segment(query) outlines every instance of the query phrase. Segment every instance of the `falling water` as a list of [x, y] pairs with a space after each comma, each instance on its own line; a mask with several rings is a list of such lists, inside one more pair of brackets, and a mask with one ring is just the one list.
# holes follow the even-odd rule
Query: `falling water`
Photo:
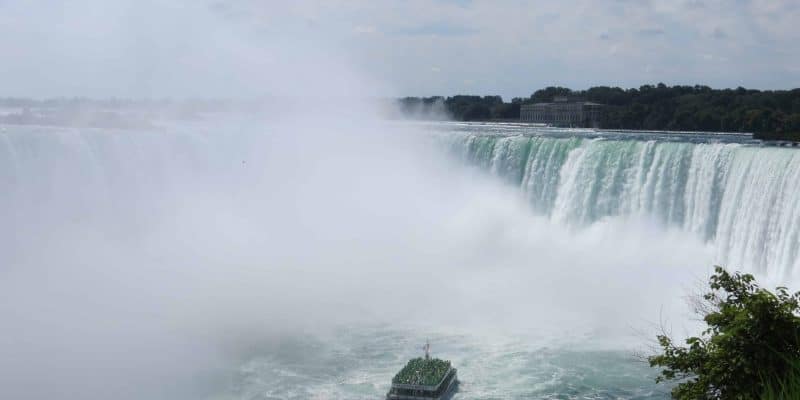
[[760, 146], [741, 136], [700, 139], [686, 135], [644, 134], [628, 137], [618, 134], [576, 133], [553, 135], [545, 131], [520, 133], [518, 128], [489, 134], [471, 128], [445, 134], [443, 140], [457, 156], [469, 163], [483, 168], [522, 190], [533, 209], [558, 223], [579, 227], [588, 225], [608, 217], [638, 217], [654, 219], [666, 225], [678, 227], [713, 244], [719, 264], [766, 274], [778, 281], [790, 280], [800, 268], [797, 256], [800, 234], [800, 152], [794, 149]]

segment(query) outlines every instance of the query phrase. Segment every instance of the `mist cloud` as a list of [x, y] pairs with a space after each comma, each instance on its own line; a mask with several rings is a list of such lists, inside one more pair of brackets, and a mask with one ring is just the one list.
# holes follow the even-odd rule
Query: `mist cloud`
[[[0, 397], [34, 399], [60, 397], [89, 399], [200, 398], [226, 391], [225, 372], [247, 355], [247, 349], [298, 332], [395, 321], [526, 332], [609, 332], [610, 339], [629, 330], [628, 321], [646, 318], [662, 306], [681, 302], [682, 285], [710, 255], [702, 242], [640, 221], [605, 221], [584, 232], [569, 231], [531, 214], [517, 192], [445, 158], [425, 126], [381, 122], [367, 97], [391, 92], [457, 90], [455, 85], [417, 75], [413, 53], [451, 79], [472, 79], [519, 61], [513, 54], [546, 53], [546, 43], [522, 28], [531, 16], [562, 11], [544, 4], [505, 21], [511, 47], [497, 46], [498, 23], [512, 10], [478, 2], [434, 4], [423, 14], [419, 3], [397, 6], [392, 12], [367, 4], [298, 2], [278, 7], [274, 3], [106, 2], [84, 0], [76, 3], [0, 2], [0, 45], [8, 62], [0, 63], [0, 84], [13, 96], [281, 96], [294, 99], [290, 107], [267, 118], [225, 117], [131, 132], [26, 127], [0, 133], [1, 181], [0, 224]], [[477, 29], [482, 35], [449, 35], [447, 45], [412, 34], [403, 39], [387, 37], [389, 20], [402, 21], [411, 13], [420, 16], [414, 27], [436, 20]], [[559, 39], [569, 25], [571, 17], [541, 27]], [[556, 64], [582, 60], [569, 55], [553, 56]], [[375, 34], [352, 32], [367, 21]], [[622, 43], [620, 52], [630, 51], [630, 43]], [[476, 58], [479, 49], [495, 49]]]
[[3, 162], [16, 149], [16, 181], [5, 186], [0, 215], [6, 223], [0, 232], [2, 274], [0, 312], [3, 323], [0, 372], [3, 397], [38, 399], [67, 394], [77, 398], [200, 398], [227, 391], [225, 375], [255, 348], [295, 333], [402, 321], [404, 327], [448, 326], [455, 329], [512, 331], [534, 336], [593, 334], [596, 342], [627, 343], [634, 326], [654, 323], [661, 308], [681, 318], [683, 286], [701, 275], [710, 254], [700, 240], [641, 221], [608, 221], [578, 233], [532, 215], [517, 191], [445, 158], [424, 126], [338, 118], [323, 113], [324, 119], [293, 117], [276, 122], [230, 119], [170, 131], [130, 133], [66, 131], [7, 133]]

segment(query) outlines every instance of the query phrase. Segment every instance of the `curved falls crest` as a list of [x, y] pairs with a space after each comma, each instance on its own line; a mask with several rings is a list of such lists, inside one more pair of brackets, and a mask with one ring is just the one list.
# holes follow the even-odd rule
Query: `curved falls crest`
[[535, 211], [556, 222], [574, 226], [582, 226], [613, 216], [637, 216], [655, 219], [666, 225], [680, 228], [710, 242], [716, 250], [716, 260], [723, 265], [767, 274], [782, 281], [789, 279], [800, 266], [797, 258], [800, 236], [800, 151], [784, 148], [754, 146], [736, 143], [699, 143], [650, 140], [611, 140], [600, 138], [489, 135], [476, 133], [444, 135], [445, 143], [455, 155], [470, 164], [478, 166], [520, 188]]
[[[609, 217], [640, 217], [653, 219], [701, 238], [715, 248], [715, 262], [725, 266], [765, 274], [782, 282], [794, 280], [800, 267], [800, 150], [720, 141], [695, 142], [648, 139], [591, 138], [583, 135], [560, 136], [439, 131], [438, 138], [459, 158], [519, 187], [536, 213], [547, 216], [555, 223], [576, 227], [585, 226]], [[206, 181], [216, 176], [211, 171], [241, 166], [238, 154], [247, 153], [248, 140], [230, 141], [226, 135], [200, 134], [105, 134], [98, 132], [53, 131], [30, 128], [0, 134], [0, 186], [3, 190], [0, 215], [13, 226], [23, 227], [31, 222], [25, 218], [66, 205], [93, 214], [122, 212], [112, 207], [87, 209], [100, 204], [129, 204], [145, 191], [178, 191], [176, 184], [202, 173]], [[152, 210], [134, 210], [146, 218]], [[97, 197], [109, 198], [106, 203], [93, 199]]]

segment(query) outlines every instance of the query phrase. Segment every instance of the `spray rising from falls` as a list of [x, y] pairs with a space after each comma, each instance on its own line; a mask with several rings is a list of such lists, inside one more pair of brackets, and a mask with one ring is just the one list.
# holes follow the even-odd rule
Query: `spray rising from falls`
[[[572, 376], [586, 375], [550, 349], [590, 340], [592, 346], [620, 349], [630, 345], [630, 326], [664, 309], [669, 316], [682, 313], [681, 287], [711, 262], [707, 245], [677, 230], [650, 229], [650, 225], [615, 218], [574, 231], [562, 225], [587, 224], [606, 215], [626, 214], [607, 191], [634, 192], [628, 176], [640, 168], [630, 161], [616, 173], [591, 175], [595, 164], [612, 171], [613, 158], [595, 145], [614, 144], [576, 136], [563, 138], [493, 138], [461, 133], [446, 138], [458, 153], [519, 185], [524, 184], [533, 204], [554, 221], [533, 214], [516, 190], [452, 162], [414, 126], [357, 120], [280, 122], [221, 117], [200, 122], [182, 122], [152, 130], [131, 131], [13, 126], [0, 133], [0, 276], [0, 318], [5, 328], [0, 343], [0, 398], [51, 398], [67, 391], [81, 398], [199, 398], [229, 390], [228, 369], [243, 364], [242, 398], [270, 392], [279, 398], [376, 398], [384, 393], [397, 364], [412, 355], [401, 350], [437, 331], [457, 348], [447, 351], [464, 370], [464, 398], [524, 397], [535, 384], [539, 393], [571, 390]], [[651, 214], [664, 207], [667, 173], [660, 170], [637, 178], [654, 182], [636, 206]], [[650, 377], [635, 368], [610, 375], [643, 374], [630, 382], [589, 385], [579, 393], [651, 391]], [[320, 337], [297, 342], [314, 355], [285, 351], [286, 337], [297, 337], [298, 332], [319, 332]], [[502, 332], [517, 332], [534, 346], [496, 348]], [[596, 183], [592, 200], [581, 199], [581, 183], [614, 176], [618, 183]], [[616, 159], [633, 159], [640, 142], [620, 142]], [[486, 353], [498, 355], [490, 369], [503, 378], [485, 380]], [[364, 360], [365, 337], [375, 338], [374, 357]], [[651, 166], [675, 163], [676, 157], [647, 161]], [[472, 345], [463, 346], [465, 332], [476, 336]], [[675, 207], [668, 218], [689, 213]], [[720, 197], [720, 188], [710, 188], [708, 196]], [[606, 365], [595, 376], [610, 376]], [[729, 164], [725, 180], [735, 175]]]
[[563, 137], [469, 133], [460, 132], [443, 136], [446, 145], [464, 161], [481, 167], [522, 189], [534, 209], [556, 222], [574, 226], [584, 226], [612, 216], [652, 218], [668, 226], [676, 226], [713, 244], [716, 250], [716, 262], [732, 268], [741, 268], [766, 275], [778, 281], [787, 281], [800, 270], [800, 262], [797, 257], [800, 243], [800, 152], [791, 149], [754, 146], [740, 143], [707, 142], [701, 143], [667, 141], [657, 138], [629, 140], [601, 138]]

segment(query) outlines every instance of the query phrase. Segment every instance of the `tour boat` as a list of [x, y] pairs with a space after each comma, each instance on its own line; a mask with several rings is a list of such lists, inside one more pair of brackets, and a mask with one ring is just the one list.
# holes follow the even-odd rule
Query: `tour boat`
[[458, 384], [457, 371], [449, 361], [431, 358], [429, 352], [430, 346], [427, 342], [424, 348], [426, 356], [412, 359], [393, 377], [391, 387], [386, 396], [386, 400], [439, 400], [450, 399], [457, 389]]

